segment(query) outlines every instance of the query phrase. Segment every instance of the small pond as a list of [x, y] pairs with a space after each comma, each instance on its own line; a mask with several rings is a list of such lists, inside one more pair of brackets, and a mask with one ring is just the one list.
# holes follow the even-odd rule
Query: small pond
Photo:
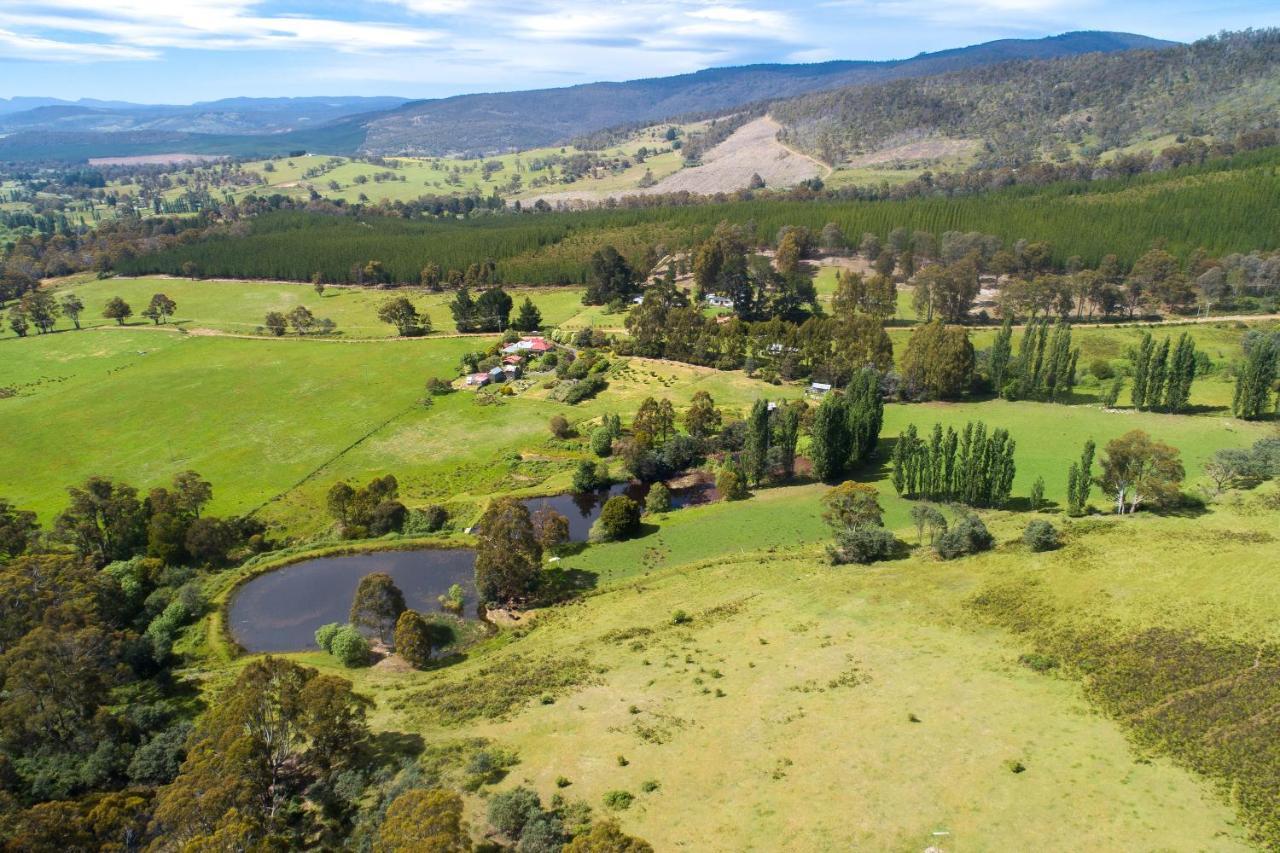
[[[568, 520], [570, 540], [576, 542], [587, 541], [592, 524], [598, 517], [606, 500], [617, 495], [625, 495], [643, 506], [651, 485], [634, 481], [614, 484], [609, 488], [587, 493], [569, 493], [552, 496], [529, 498], [522, 502], [532, 514], [547, 507], [565, 516]], [[672, 488], [672, 508], [677, 509], [694, 504], [707, 502], [711, 499], [713, 487], [709, 482], [699, 481], [690, 485]]]
[[237, 589], [228, 611], [229, 628], [236, 641], [249, 652], [279, 652], [315, 649], [314, 630], [331, 622], [346, 623], [359, 579], [372, 572], [388, 573], [405, 595], [407, 607], [425, 613], [441, 612], [438, 598], [453, 584], [461, 584], [466, 594], [463, 614], [474, 614], [477, 601], [474, 585], [474, 551], [463, 549], [427, 549], [409, 551], [387, 551], [314, 559], [300, 562], [257, 576]]

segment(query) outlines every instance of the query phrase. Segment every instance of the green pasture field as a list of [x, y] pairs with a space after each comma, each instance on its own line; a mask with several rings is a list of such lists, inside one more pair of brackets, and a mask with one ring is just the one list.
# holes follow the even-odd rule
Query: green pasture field
[[[396, 327], [379, 321], [376, 314], [382, 302], [404, 295], [429, 316], [436, 333], [457, 333], [448, 305], [454, 293], [434, 293], [418, 287], [387, 289], [347, 286], [328, 286], [322, 296], [310, 285], [284, 282], [255, 282], [154, 277], [97, 279], [78, 275], [55, 285], [55, 293], [74, 292], [87, 307], [80, 321], [84, 327], [116, 326], [116, 322], [100, 316], [107, 300], [120, 295], [135, 311], [127, 326], [153, 327], [152, 321], [140, 316], [154, 294], [163, 292], [177, 303], [177, 314], [165, 325], [186, 330], [210, 329], [233, 334], [263, 335], [262, 324], [268, 311], [287, 313], [300, 304], [319, 317], [329, 317], [335, 321], [339, 339], [394, 338]], [[582, 288], [508, 288], [514, 302], [513, 317], [526, 297], [533, 299], [547, 325], [591, 326], [593, 317], [603, 317], [603, 309], [590, 310], [581, 304]], [[59, 328], [71, 328], [69, 319], [59, 319]], [[14, 337], [6, 325], [0, 337]]]
[[[263, 515], [287, 529], [314, 532], [328, 524], [315, 513], [332, 481], [396, 473], [411, 504], [460, 500], [477, 507], [493, 491], [566, 489], [573, 453], [546, 451], [548, 417], [558, 412], [586, 422], [606, 412], [630, 413], [646, 395], [667, 396], [681, 407], [702, 387], [730, 411], [743, 411], [757, 397], [797, 396], [800, 386], [773, 387], [733, 372], [635, 359], [614, 367], [606, 393], [574, 408], [551, 402], [537, 380], [522, 382], [521, 394], [482, 407], [470, 391], [437, 398], [429, 409], [421, 404], [427, 377], [455, 378], [460, 356], [493, 339], [479, 337], [357, 342], [293, 338], [252, 340], [159, 331], [141, 326], [96, 328], [1, 341], [8, 354], [0, 371], [0, 386], [14, 388], [16, 396], [0, 402], [15, 427], [13, 440], [0, 449], [0, 470], [11, 472], [0, 493], [48, 518], [62, 505], [64, 489], [94, 473], [119, 477], [145, 488], [160, 484], [177, 471], [194, 467], [216, 484], [218, 512], [246, 512], [275, 497]], [[993, 401], [983, 403], [888, 406], [884, 435], [893, 436], [910, 421], [927, 430], [935, 421], [958, 426], [975, 417], [1008, 428], [1021, 445], [1015, 493], [1025, 496], [1036, 476], [1044, 476], [1049, 499], [1062, 500], [1068, 456], [1090, 436], [1099, 443], [1137, 426], [1183, 449], [1192, 472], [1218, 447], [1246, 445], [1266, 429], [1222, 417], [1189, 417], [1104, 411], [1092, 405], [1065, 406]], [[1211, 404], [1229, 388], [1222, 383], [1197, 382], [1192, 402]], [[220, 283], [186, 283], [219, 293]], [[292, 286], [310, 300], [317, 297], [308, 288]], [[240, 290], [269, 286], [238, 284]]]
[[[982, 513], [1001, 545], [990, 553], [945, 564], [925, 549], [869, 568], [826, 564], [821, 483], [759, 488], [746, 501], [692, 507], [645, 519], [644, 536], [626, 542], [590, 546], [556, 565], [591, 581], [581, 600], [534, 615], [469, 649], [458, 663], [423, 672], [340, 669], [324, 654], [296, 654], [298, 661], [342, 674], [374, 701], [374, 729], [420, 735], [429, 747], [482, 736], [520, 756], [504, 783], [587, 800], [601, 815], [606, 792], [627, 790], [636, 801], [615, 817], [658, 849], [771, 850], [785, 837], [790, 849], [1085, 849], [1248, 850], [1246, 827], [1209, 781], [1126, 737], [1128, 723], [1099, 713], [1083, 683], [1061, 671], [1036, 672], [1019, 659], [1035, 649], [1030, 640], [979, 618], [971, 602], [988, 589], [1014, 584], [1039, 592], [1066, 624], [1083, 630], [1098, 621], [1132, 632], [1153, 626], [1211, 631], [1252, 642], [1276, 639], [1280, 588], [1265, 568], [1275, 515], [1259, 501], [1275, 484], [1179, 514], [1063, 519], [1067, 467], [1087, 438], [1099, 443], [1136, 428], [1180, 448], [1192, 490], [1210, 453], [1274, 434], [1274, 425], [1239, 422], [1220, 410], [1243, 328], [1217, 323], [1187, 326], [1215, 368], [1195, 385], [1193, 416], [1102, 410], [1085, 382], [1075, 406], [995, 400], [887, 406], [879, 457], [850, 476], [877, 485], [888, 525], [907, 546], [916, 542], [907, 502], [893, 494], [884, 460], [901, 429], [978, 420], [1008, 429], [1019, 445], [1012, 508]], [[177, 330], [113, 326], [95, 316], [89, 329], [0, 340], [0, 405], [8, 439], [0, 445], [0, 495], [49, 522], [65, 502], [65, 487], [102, 474], [148, 489], [192, 468], [214, 483], [213, 514], [260, 513], [276, 538], [327, 541], [323, 495], [332, 482], [395, 474], [406, 504], [446, 503], [465, 527], [493, 494], [547, 494], [567, 490], [593, 424], [606, 412], [630, 416], [645, 396], [667, 397], [682, 409], [699, 389], [708, 391], [731, 419], [759, 398], [797, 397], [803, 385], [774, 386], [731, 372], [644, 359], [614, 359], [604, 393], [575, 407], [553, 402], [536, 375], [511, 396], [461, 391], [423, 401], [427, 377], [455, 377], [460, 356], [495, 340], [484, 336], [397, 340], [371, 317], [386, 291], [332, 288], [321, 298], [308, 285], [151, 279], [70, 280], [92, 313], [117, 292], [140, 309], [160, 290], [179, 302]], [[336, 319], [344, 338], [231, 337], [260, 314], [294, 304]], [[1062, 551], [1032, 555], [1018, 540], [1032, 514], [1018, 509], [1038, 476], [1052, 505], [1044, 512], [1067, 536]], [[1083, 363], [1105, 357], [1121, 370], [1138, 328], [1077, 328]], [[622, 322], [580, 305], [580, 288], [531, 290], [550, 322]], [[234, 671], [191, 631], [184, 646], [210, 685]], [[546, 423], [554, 413], [569, 417], [579, 437], [555, 440]], [[482, 827], [485, 801], [468, 795], [468, 817]], [[444, 307], [415, 292], [440, 326]], [[1090, 503], [1105, 513], [1109, 498], [1095, 489]], [[979, 330], [975, 345], [989, 346], [992, 330]], [[908, 331], [892, 331], [899, 353]], [[508, 711], [484, 711], [487, 699]]]
[[[654, 520], [656, 530], [633, 542], [593, 547], [564, 565], [597, 575], [600, 590], [444, 670], [406, 675], [369, 670], [342, 671], [377, 702], [376, 727], [420, 734], [436, 744], [479, 735], [516, 750], [521, 760], [506, 782], [586, 800], [600, 810], [606, 791], [629, 790], [637, 801], [618, 816], [625, 827], [665, 850], [695, 841], [701, 850], [768, 850], [782, 836], [792, 849], [922, 849], [942, 837], [957, 849], [1101, 849], [1248, 850], [1242, 828], [1209, 785], [1165, 759], [1136, 751], [1115, 721], [1092, 712], [1075, 681], [1019, 664], [1025, 646], [974, 618], [965, 602], [992, 583], [1034, 582], [1079, 620], [1112, 619], [1131, 626], [1220, 627], [1233, 635], [1273, 636], [1278, 587], [1257, 570], [1256, 545], [1223, 541], [1219, 532], [1265, 531], [1269, 519], [1222, 504], [1201, 520], [1203, 535], [1187, 542], [1187, 518], [1147, 516], [1106, 520], [1102, 532], [1066, 524], [1068, 543], [1062, 551], [1032, 556], [1017, 540], [1027, 513], [987, 514], [1001, 546], [990, 554], [945, 564], [923, 553], [874, 567], [831, 567], [821, 559], [816, 486], [764, 490], [746, 502], [677, 511]], [[466, 692], [515, 700], [512, 713], [492, 720], [474, 711], [436, 712], [429, 701], [439, 690], [465, 685]], [[588, 663], [590, 675], [567, 687], [541, 689], [515, 680], [527, 667], [548, 672], [577, 659]], [[645, 561], [655, 550], [677, 555], [667, 566]], [[325, 655], [301, 655], [307, 664], [334, 669]], [[772, 543], [750, 532], [771, 525]], [[482, 820], [483, 801], [470, 802], [475, 820]], [[687, 624], [672, 624], [676, 610], [690, 615]]]

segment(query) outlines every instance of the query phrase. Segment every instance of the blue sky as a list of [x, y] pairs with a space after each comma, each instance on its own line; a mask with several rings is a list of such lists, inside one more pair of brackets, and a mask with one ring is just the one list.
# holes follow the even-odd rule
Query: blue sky
[[775, 0], [368, 0], [361, 2], [311, 0], [0, 0], [0, 97], [31, 95], [105, 98], [178, 104], [237, 95], [388, 94], [419, 98], [684, 73], [706, 67], [761, 62], [808, 62], [832, 59], [887, 59], [1007, 37], [1036, 37], [1079, 29], [1120, 30], [1185, 41], [1222, 30], [1280, 25], [1280, 1], [1260, 0], [1220, 3], [1181, 0], [819, 0], [810, 3]]

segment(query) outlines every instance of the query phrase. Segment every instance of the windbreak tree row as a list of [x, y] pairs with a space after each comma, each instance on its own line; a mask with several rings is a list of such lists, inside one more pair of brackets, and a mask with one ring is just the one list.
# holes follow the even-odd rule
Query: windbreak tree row
[[982, 421], [967, 423], [960, 433], [949, 426], [945, 431], [936, 423], [928, 440], [920, 436], [914, 424], [908, 426], [897, 439], [892, 455], [892, 481], [898, 494], [908, 497], [953, 502], [975, 507], [999, 507], [1008, 500], [1016, 470], [1014, 455], [1016, 443], [1005, 429], [997, 428], [989, 431]]

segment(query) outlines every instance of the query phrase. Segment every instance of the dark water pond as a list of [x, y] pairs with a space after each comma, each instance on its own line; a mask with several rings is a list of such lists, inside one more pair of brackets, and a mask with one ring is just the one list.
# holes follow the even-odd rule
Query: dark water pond
[[[546, 497], [537, 497], [524, 500], [523, 504], [533, 513], [545, 508], [549, 508], [564, 515], [568, 520], [570, 541], [586, 541], [592, 525], [598, 517], [606, 500], [617, 495], [624, 495], [643, 505], [650, 486], [639, 482], [614, 483], [610, 488], [586, 493], [570, 493]], [[686, 487], [672, 489], [672, 508], [677, 509], [709, 500], [713, 486], [709, 483], [700, 482]]]
[[307, 560], [259, 576], [244, 584], [235, 594], [228, 612], [229, 625], [235, 640], [249, 652], [279, 652], [315, 649], [314, 630], [333, 621], [345, 624], [359, 579], [372, 572], [388, 572], [405, 595], [407, 607], [427, 614], [441, 611], [438, 599], [454, 583], [462, 585], [466, 595], [463, 613], [474, 614], [477, 598], [474, 587], [474, 551], [462, 549], [430, 550], [390, 551]]

